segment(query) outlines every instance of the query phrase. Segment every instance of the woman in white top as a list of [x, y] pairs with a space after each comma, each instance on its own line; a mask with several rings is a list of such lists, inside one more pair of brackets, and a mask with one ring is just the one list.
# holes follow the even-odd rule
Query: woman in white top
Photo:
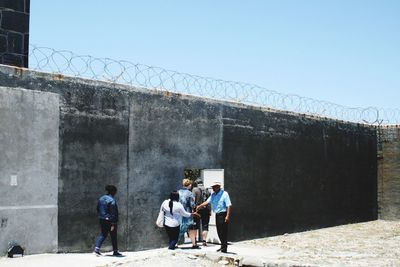
[[169, 245], [168, 249], [175, 249], [178, 239], [180, 228], [180, 220], [182, 216], [185, 217], [196, 216], [198, 213], [192, 213], [186, 212], [183, 206], [179, 201], [179, 194], [176, 190], [170, 193], [170, 199], [166, 200], [162, 203], [161, 208], [164, 212], [164, 226], [166, 231], [169, 238]]

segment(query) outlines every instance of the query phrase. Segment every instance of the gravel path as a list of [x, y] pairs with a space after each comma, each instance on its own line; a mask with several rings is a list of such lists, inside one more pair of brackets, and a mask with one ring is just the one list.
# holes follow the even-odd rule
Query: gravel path
[[237, 244], [257, 248], [262, 247], [265, 251], [272, 250], [277, 251], [269, 259], [276, 262], [294, 262], [301, 265], [330, 266], [328, 265], [343, 266], [400, 266], [400, 221], [386, 221], [378, 220], [370, 222], [346, 225], [292, 234], [287, 234], [279, 236], [242, 242]]

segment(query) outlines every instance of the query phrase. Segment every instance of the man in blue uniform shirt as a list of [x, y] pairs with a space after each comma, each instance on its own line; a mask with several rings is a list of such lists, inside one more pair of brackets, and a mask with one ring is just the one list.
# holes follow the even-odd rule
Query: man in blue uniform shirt
[[228, 192], [224, 191], [221, 187], [221, 184], [218, 182], [214, 182], [212, 185], [213, 192], [209, 198], [204, 202], [197, 207], [197, 210], [204, 208], [209, 204], [211, 204], [212, 209], [216, 215], [216, 223], [217, 231], [219, 238], [221, 242], [221, 247], [216, 251], [222, 251], [220, 252], [227, 253], [228, 226], [230, 219], [232, 206]]

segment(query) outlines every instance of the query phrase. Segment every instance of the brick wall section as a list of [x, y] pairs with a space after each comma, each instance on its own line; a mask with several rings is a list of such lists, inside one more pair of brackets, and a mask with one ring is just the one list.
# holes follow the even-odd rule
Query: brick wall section
[[396, 220], [400, 219], [400, 141], [400, 126], [391, 126], [380, 129], [381, 149], [378, 159], [378, 196], [379, 218], [387, 220]]
[[28, 67], [29, 36], [29, 22], [30, 0], [0, 0], [0, 64], [22, 67]]

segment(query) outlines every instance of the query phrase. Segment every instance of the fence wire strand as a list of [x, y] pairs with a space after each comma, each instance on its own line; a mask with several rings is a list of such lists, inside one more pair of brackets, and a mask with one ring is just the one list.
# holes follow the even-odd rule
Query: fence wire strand
[[154, 89], [230, 101], [310, 115], [366, 124], [377, 125], [400, 124], [400, 109], [383, 109], [374, 107], [360, 108], [347, 107], [329, 102], [291, 94], [283, 94], [276, 91], [267, 89], [254, 84], [216, 79], [208, 77], [203, 77], [127, 61], [107, 58], [97, 58], [87, 55], [77, 55], [70, 51], [64, 50], [57, 50], [46, 47], [41, 47], [31, 44], [29, 55], [29, 69], [57, 73], [69, 76], [86, 78]]

